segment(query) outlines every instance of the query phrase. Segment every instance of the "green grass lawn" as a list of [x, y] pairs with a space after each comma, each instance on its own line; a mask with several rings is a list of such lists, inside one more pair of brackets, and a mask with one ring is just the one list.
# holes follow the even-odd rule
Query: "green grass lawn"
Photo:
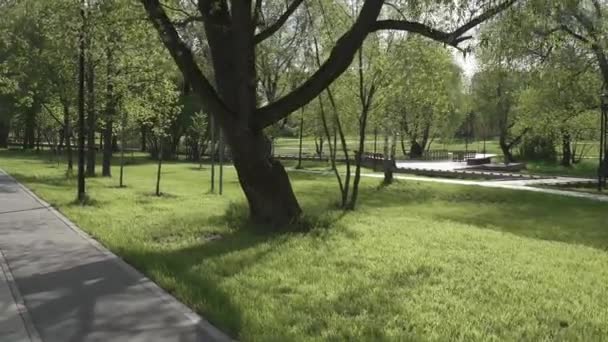
[[527, 172], [535, 174], [558, 176], [565, 176], [589, 178], [593, 178], [597, 177], [598, 160], [593, 159], [585, 159], [580, 162], [569, 167], [565, 167], [558, 163], [526, 161]]
[[565, 340], [598, 341], [608, 339], [608, 204], [535, 193], [404, 181], [380, 188], [378, 179], [363, 179], [358, 211], [345, 214], [331, 208], [338, 195], [333, 177], [291, 172], [292, 181], [312, 229], [306, 233], [263, 234], [247, 228], [244, 202], [232, 168], [226, 168], [225, 195], [209, 194], [209, 167], [183, 163], [166, 163], [161, 188], [165, 196], [153, 197], [155, 166], [141, 158], [125, 169], [126, 188], [117, 188], [117, 178], [90, 178], [87, 184], [92, 203], [83, 207], [74, 204], [75, 179], [65, 179], [63, 166], [43, 160], [38, 155], [0, 151], [0, 165], [76, 222], [83, 229], [226, 332], [243, 341], [318, 341], [332, 340], [403, 341], [407, 340], [464, 341], [513, 340]]

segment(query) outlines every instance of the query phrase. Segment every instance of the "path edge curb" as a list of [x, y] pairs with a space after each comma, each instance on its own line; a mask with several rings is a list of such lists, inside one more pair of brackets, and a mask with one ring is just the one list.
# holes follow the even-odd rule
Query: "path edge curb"
[[[138, 284], [150, 291], [160, 299], [164, 303], [175, 309], [185, 316], [200, 329], [206, 335], [214, 341], [236, 341], [201, 316], [158, 285], [145, 275], [139, 271], [120, 257], [112, 252], [87, 233], [81, 229], [68, 218], [50, 204], [42, 199], [31, 190], [12, 176], [11, 174], [0, 168], [0, 172], [5, 174], [30, 196], [51, 212], [68, 227], [82, 238], [93, 246], [100, 252], [108, 257], [130, 275], [135, 277], [139, 280]], [[31, 342], [42, 342], [30, 318], [31, 325], [39, 339]], [[13, 283], [16, 289], [16, 284]], [[21, 296], [20, 299], [23, 303]]]
[[8, 286], [16, 306], [18, 312], [24, 325], [24, 328], [28, 336], [30, 342], [42, 342], [42, 341], [30, 315], [24, 300], [15, 281], [14, 277], [2, 250], [0, 250], [0, 271], [6, 279]]

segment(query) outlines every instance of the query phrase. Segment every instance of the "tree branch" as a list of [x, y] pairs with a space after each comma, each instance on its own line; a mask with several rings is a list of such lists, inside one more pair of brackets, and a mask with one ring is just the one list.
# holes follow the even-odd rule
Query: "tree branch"
[[177, 65], [184, 75], [188, 75], [192, 86], [201, 97], [204, 107], [219, 120], [225, 121], [234, 118], [234, 115], [222, 101], [213, 87], [204, 75], [198, 66], [190, 49], [181, 38], [162, 7], [158, 0], [140, 0], [144, 7], [152, 23], [159, 33], [162, 41], [165, 46], [169, 51]]
[[44, 103], [42, 103], [42, 105], [46, 110], [51, 117], [63, 128], [64, 126], [63, 122], [60, 120], [58, 118], [48, 106]]
[[580, 34], [577, 33], [572, 30], [565, 25], [561, 25], [561, 30], [565, 32], [574, 38], [584, 43], [589, 43], [589, 39], [588, 39]]
[[462, 36], [468, 31], [485, 21], [490, 19], [499, 13], [507, 9], [519, 0], [508, 0], [486, 11], [482, 14], [474, 18], [450, 33], [435, 29], [422, 23], [404, 20], [381, 20], [376, 23], [374, 30], [392, 29], [393, 30], [404, 30], [413, 33], [419, 34], [432, 39], [449, 45], [455, 47], [461, 42], [472, 38], [472, 36]]
[[351, 63], [357, 51], [369, 33], [381, 29], [401, 29], [416, 33], [424, 34], [431, 38], [456, 47], [459, 43], [471, 37], [469, 36], [461, 37], [467, 31], [513, 5], [517, 0], [508, 0], [476, 17], [452, 32], [446, 33], [429, 27], [420, 23], [395, 20], [386, 20], [376, 21], [383, 5], [384, 0], [365, 0], [357, 19], [348, 31], [338, 39], [328, 58], [314, 74], [305, 82], [293, 91], [276, 101], [257, 110], [255, 128], [263, 128], [277, 122], [316, 97], [346, 70]]
[[383, 2], [382, 0], [366, 0], [362, 8], [356, 21], [346, 33], [339, 38], [332, 50], [328, 58], [310, 78], [297, 88], [288, 94], [273, 103], [258, 109], [256, 119], [257, 128], [264, 128], [278, 121], [287, 116], [292, 112], [309, 102], [317, 96], [346, 70], [351, 63], [357, 51], [376, 21], [381, 9]]
[[270, 26], [265, 29], [259, 33], [255, 35], [254, 39], [254, 43], [257, 44], [268, 38], [281, 28], [288, 19], [295, 11], [304, 0], [293, 0], [291, 4], [287, 8], [285, 12]]
[[401, 30], [416, 34], [419, 34], [428, 38], [456, 47], [461, 42], [472, 38], [472, 36], [463, 36], [465, 37], [455, 36], [451, 33], [450, 33], [435, 29], [422, 23], [403, 20], [387, 20], [381, 20], [376, 22], [373, 29], [374, 31], [381, 30]]

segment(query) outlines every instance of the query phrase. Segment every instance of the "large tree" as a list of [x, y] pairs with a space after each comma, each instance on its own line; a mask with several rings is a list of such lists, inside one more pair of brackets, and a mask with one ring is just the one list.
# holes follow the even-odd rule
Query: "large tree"
[[[271, 24], [259, 25], [259, 19], [264, 7], [264, 1], [238, 0], [204, 0], [185, 2], [175, 1], [141, 0], [152, 22], [179, 68], [201, 98], [206, 108], [223, 130], [232, 153], [239, 180], [249, 204], [251, 218], [256, 222], [279, 226], [296, 220], [301, 215], [301, 209], [292, 190], [289, 179], [282, 165], [271, 156], [271, 144], [263, 132], [264, 128], [283, 119], [315, 98], [349, 67], [356, 53], [369, 33], [381, 30], [400, 30], [423, 35], [431, 39], [455, 46], [468, 38], [465, 34], [472, 28], [513, 5], [518, 0], [488, 1], [406, 1], [403, 5], [404, 11], [386, 7], [383, 0], [367, 0], [362, 3], [357, 17], [332, 48], [329, 56], [318, 69], [292, 91], [271, 103], [258, 108], [257, 95], [256, 46], [283, 28], [303, 0], [293, 0]], [[203, 72], [192, 50], [193, 44], [188, 44], [180, 33], [180, 28], [192, 22], [202, 22], [203, 28], [199, 41], [208, 46], [213, 70], [213, 83]], [[467, 21], [461, 26], [452, 30], [446, 24], [434, 28], [433, 22], [438, 18], [451, 18], [458, 22]], [[411, 15], [412, 20], [403, 18], [405, 9], [418, 15]]]

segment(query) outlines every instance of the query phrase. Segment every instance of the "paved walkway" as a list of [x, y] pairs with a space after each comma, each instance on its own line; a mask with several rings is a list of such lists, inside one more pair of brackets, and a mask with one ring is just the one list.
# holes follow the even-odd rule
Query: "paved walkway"
[[[585, 179], [578, 179], [566, 177], [549, 178], [545, 179], [513, 180], [509, 180], [499, 181], [501, 180], [487, 181], [461, 180], [440, 178], [430, 178], [410, 176], [393, 175], [397, 179], [410, 180], [466, 185], [517, 190], [537, 192], [564, 196], [589, 199], [595, 201], [608, 202], [608, 196], [588, 193], [562, 190], [536, 187], [530, 185], [556, 185], [562, 183], [572, 183], [577, 181], [589, 181]], [[383, 178], [383, 174], [366, 174], [361, 175], [368, 177]]]
[[[442, 178], [421, 177], [417, 176], [406, 176], [394, 174], [395, 179], [451, 184], [475, 186], [537, 192], [571, 197], [582, 198], [603, 202], [608, 202], [608, 195], [599, 195], [590, 193], [535, 187], [531, 185], [551, 185], [566, 184], [576, 182], [582, 182], [591, 181], [588, 179], [584, 179], [565, 177], [557, 177], [542, 179], [512, 180], [500, 180], [486, 181], [466, 180]], [[325, 171], [303, 170], [290, 169], [289, 172], [297, 172], [312, 173], [328, 175], [335, 175], [330, 171]], [[362, 173], [361, 175], [365, 177], [378, 178], [384, 178], [383, 174], [377, 173]]]
[[35, 336], [31, 337], [24, 323], [30, 320], [22, 317], [22, 307], [19, 300], [20, 296], [15, 292], [16, 288], [9, 269], [1, 253], [0, 254], [0, 341], [25, 342], [33, 342], [37, 341]]
[[4, 273], [0, 274], [0, 341], [30, 341], [26, 326], [46, 342], [74, 342], [103, 341], [155, 342], [226, 341], [227, 337], [138, 272], [87, 236], [64, 217], [6, 175], [0, 171], [0, 251], [25, 305], [21, 316], [10, 291]]

